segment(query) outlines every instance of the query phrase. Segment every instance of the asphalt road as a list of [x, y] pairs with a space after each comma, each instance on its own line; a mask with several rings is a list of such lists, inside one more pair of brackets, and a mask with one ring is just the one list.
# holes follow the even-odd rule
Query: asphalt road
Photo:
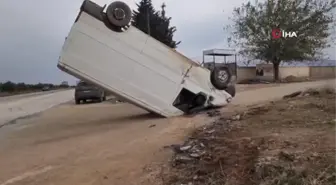
[[53, 91], [47, 92], [43, 92], [26, 94], [0, 98], [0, 127], [16, 119], [24, 117], [38, 113], [48, 109], [52, 107], [69, 101], [73, 99], [74, 90], [72, 89], [70, 90]]
[[64, 89], [60, 90], [57, 90], [45, 91], [29, 93], [20, 94], [16, 95], [0, 97], [0, 103], [10, 101], [26, 98], [38, 96], [49, 94], [51, 94], [57, 92], [64, 91]]

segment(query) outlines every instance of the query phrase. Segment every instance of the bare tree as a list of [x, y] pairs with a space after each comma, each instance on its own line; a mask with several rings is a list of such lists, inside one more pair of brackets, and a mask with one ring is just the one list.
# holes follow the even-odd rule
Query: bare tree
[[251, 61], [252, 60], [243, 60], [242, 63], [247, 67], [250, 65]]

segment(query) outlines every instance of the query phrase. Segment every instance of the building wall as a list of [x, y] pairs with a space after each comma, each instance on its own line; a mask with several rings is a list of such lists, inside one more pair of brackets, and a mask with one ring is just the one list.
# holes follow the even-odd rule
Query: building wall
[[238, 67], [237, 70], [237, 82], [240, 82], [245, 80], [254, 79], [256, 78], [256, 68], [254, 67]]
[[280, 79], [281, 79], [285, 78], [289, 76], [304, 77], [309, 77], [310, 73], [310, 67], [308, 66], [301, 66], [289, 67], [285, 66], [287, 67], [280, 67], [279, 70]]
[[332, 66], [325, 66], [327, 67], [321, 66], [312, 66], [314, 67], [310, 67], [310, 77], [315, 78], [332, 78], [336, 77], [336, 67]]
[[[293, 66], [289, 67], [285, 66], [287, 67], [280, 67], [279, 72], [280, 78], [282, 79], [292, 75], [293, 76], [300, 77], [321, 78], [331, 78], [336, 77], [336, 67], [334, 66], [304, 66]], [[251, 79], [256, 79], [256, 67], [238, 67], [237, 72], [237, 80], [238, 84], [239, 82]], [[258, 77], [259, 79], [268, 80], [272, 80], [273, 76], [266, 75], [263, 77]], [[273, 73], [273, 69], [272, 72], [270, 73]]]
[[[279, 77], [281, 78], [285, 78], [288, 76], [304, 77], [308, 77], [310, 73], [309, 67], [307, 66], [294, 66], [296, 67], [290, 66], [281, 66], [279, 69]], [[273, 69], [273, 65], [271, 64], [257, 64], [256, 68], [260, 68], [264, 69], [264, 73], [265, 79], [273, 79], [274, 70]]]

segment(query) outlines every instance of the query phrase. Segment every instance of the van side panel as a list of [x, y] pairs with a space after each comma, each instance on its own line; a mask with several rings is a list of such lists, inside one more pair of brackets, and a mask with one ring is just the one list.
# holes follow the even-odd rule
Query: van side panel
[[[131, 27], [127, 30], [127, 34], [124, 33], [114, 32], [109, 29], [101, 22], [84, 12], [83, 11], [78, 20], [73, 26], [67, 39], [61, 55], [60, 62], [76, 70], [77, 76], [85, 75], [99, 82], [99, 85], [115, 93], [126, 92], [125, 98], [132, 99], [143, 105], [143, 107], [151, 107], [151, 110], [165, 116], [179, 115], [183, 113], [171, 105], [180, 90], [180, 85], [184, 68], [189, 65], [176, 62], [158, 60], [149, 56], [151, 51], [155, 51], [163, 45], [157, 44], [146, 45], [151, 38], [141, 32], [141, 31]], [[165, 54], [164, 50], [153, 55], [159, 58], [168, 58], [165, 56], [159, 56]], [[176, 67], [171, 65], [179, 65], [178, 72]]]

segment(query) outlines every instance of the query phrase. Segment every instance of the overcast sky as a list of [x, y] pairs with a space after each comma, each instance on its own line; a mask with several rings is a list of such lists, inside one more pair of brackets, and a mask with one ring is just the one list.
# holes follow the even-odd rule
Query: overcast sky
[[[61, 48], [79, 10], [82, 0], [23, 0], [19, 3], [15, 0], [0, 0], [0, 81], [5, 81], [9, 80], [17, 82], [36, 83], [40, 82], [59, 83], [64, 80], [74, 83], [75, 79], [60, 71], [56, 66]], [[159, 9], [161, 4], [165, 1], [167, 15], [172, 17], [172, 24], [177, 27], [177, 31], [175, 35], [175, 40], [181, 40], [178, 50], [190, 58], [200, 58], [202, 54], [202, 49], [219, 48], [227, 47], [225, 46], [226, 35], [223, 31], [223, 27], [228, 21], [228, 17], [232, 15], [233, 8], [242, 4], [245, 0], [157, 0], [153, 0], [155, 8]], [[111, 1], [105, 0], [93, 0], [98, 4], [103, 5]], [[335, 47], [328, 50], [332, 58], [335, 59]], [[137, 1], [127, 0], [127, 1], [133, 9]]]

